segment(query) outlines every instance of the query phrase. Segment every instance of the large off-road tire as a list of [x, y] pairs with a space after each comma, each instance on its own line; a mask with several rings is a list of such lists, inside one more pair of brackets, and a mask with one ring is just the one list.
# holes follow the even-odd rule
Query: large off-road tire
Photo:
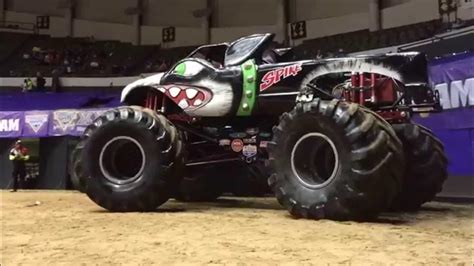
[[204, 166], [200, 167], [195, 167], [186, 174], [181, 181], [177, 192], [175, 196], [175, 200], [186, 202], [210, 202], [214, 201], [223, 194], [223, 189], [222, 178], [224, 178], [225, 174], [222, 170], [217, 167], [209, 166]]
[[399, 191], [404, 168], [404, 159], [402, 145], [390, 125], [373, 113], [365, 111], [356, 104], [336, 100], [328, 101], [317, 99], [310, 102], [298, 103], [292, 111], [281, 116], [279, 125], [273, 128], [274, 136], [268, 146], [270, 167], [274, 170], [268, 182], [280, 203], [286, 207], [293, 216], [316, 219], [352, 220], [363, 220], [374, 217], [380, 212], [387, 209]]
[[75, 146], [69, 157], [68, 170], [71, 182], [75, 190], [85, 193], [86, 185], [87, 178], [84, 171], [83, 166], [82, 153], [84, 146], [84, 141], [82, 140]]
[[392, 204], [391, 209], [401, 211], [416, 211], [426, 202], [430, 201], [442, 190], [442, 186], [447, 177], [447, 167], [448, 161], [445, 154], [444, 147], [440, 140], [436, 138], [430, 130], [422, 126], [415, 124], [398, 124], [393, 126], [394, 130], [402, 141], [404, 146], [404, 151], [407, 164], [404, 176], [402, 190], [397, 196]]
[[84, 153], [87, 157], [83, 156], [87, 177], [86, 194], [98, 205], [110, 211], [150, 211], [155, 209], [170, 198], [180, 177], [178, 169], [182, 163], [182, 143], [175, 127], [164, 117], [150, 110], [139, 107], [122, 107], [107, 112], [86, 129], [84, 134], [85, 142]]

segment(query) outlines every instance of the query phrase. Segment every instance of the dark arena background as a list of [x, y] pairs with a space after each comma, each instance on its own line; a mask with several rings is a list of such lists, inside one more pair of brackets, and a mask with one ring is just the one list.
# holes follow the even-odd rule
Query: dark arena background
[[[156, 264], [161, 265], [202, 264], [277, 265], [359, 265], [386, 264], [473, 265], [474, 261], [474, 2], [470, 0], [65, 0], [0, 0], [0, 265], [34, 264]], [[18, 190], [11, 173], [18, 176]]]

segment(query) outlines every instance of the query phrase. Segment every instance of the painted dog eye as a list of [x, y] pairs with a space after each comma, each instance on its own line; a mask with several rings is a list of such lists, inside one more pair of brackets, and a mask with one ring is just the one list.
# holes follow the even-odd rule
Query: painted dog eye
[[185, 61], [187, 62], [183, 62], [177, 65], [173, 72], [178, 75], [189, 77], [197, 75], [200, 71], [204, 69], [204, 68], [200, 63], [193, 61]]

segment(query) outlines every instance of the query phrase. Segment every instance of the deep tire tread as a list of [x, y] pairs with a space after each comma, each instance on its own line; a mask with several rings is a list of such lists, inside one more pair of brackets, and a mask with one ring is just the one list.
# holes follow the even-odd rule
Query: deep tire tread
[[444, 146], [440, 140], [434, 136], [433, 132], [426, 127], [416, 124], [400, 124], [394, 126], [395, 131], [404, 143], [404, 151], [408, 164], [405, 172], [402, 189], [392, 204], [391, 210], [398, 211], [417, 211], [425, 202], [432, 201], [436, 194], [442, 190], [442, 186], [447, 177], [447, 167], [448, 161], [444, 150]]
[[153, 184], [147, 185], [144, 191], [138, 194], [134, 191], [128, 192], [127, 199], [112, 196], [104, 189], [86, 189], [87, 195], [95, 202], [107, 210], [120, 212], [139, 211], [152, 211], [165, 202], [171, 197], [172, 186], [179, 177], [176, 173], [178, 168], [182, 166], [181, 159], [182, 155], [182, 151], [176, 147], [182, 147], [181, 140], [175, 127], [163, 116], [149, 109], [138, 106], [129, 106], [118, 108], [107, 112], [102, 116], [96, 119], [93, 124], [86, 129], [87, 134], [83, 134], [83, 141], [86, 143], [91, 136], [101, 127], [109, 123], [117, 123], [124, 121], [142, 126], [154, 134], [156, 141], [155, 145], [167, 149], [161, 155], [162, 159], [159, 168], [161, 179], [154, 180]]
[[[380, 212], [386, 210], [395, 196], [400, 190], [401, 180], [404, 170], [404, 157], [401, 142], [396, 135], [391, 126], [376, 114], [366, 110], [358, 105], [337, 100], [326, 101], [316, 98], [312, 102], [298, 103], [292, 111], [281, 116], [280, 125], [273, 127], [274, 136], [269, 149], [269, 160], [271, 168], [275, 171], [271, 176], [268, 181], [278, 200], [294, 216], [315, 219], [327, 219], [342, 220], [353, 219], [358, 220], [374, 216]], [[311, 115], [329, 118], [342, 128], [351, 146], [351, 154], [352, 162], [345, 162], [352, 164], [350, 177], [345, 186], [340, 188], [343, 197], [333, 196], [311, 204], [297, 201], [293, 194], [297, 192], [287, 187], [287, 175], [277, 172], [278, 166], [275, 159], [282, 155], [285, 135], [290, 134], [295, 118], [304, 115]]]
[[87, 178], [83, 169], [82, 170], [83, 158], [83, 150], [86, 142], [82, 138], [76, 145], [70, 155], [68, 165], [68, 170], [72, 185], [74, 189], [81, 192], [85, 192], [86, 188]]

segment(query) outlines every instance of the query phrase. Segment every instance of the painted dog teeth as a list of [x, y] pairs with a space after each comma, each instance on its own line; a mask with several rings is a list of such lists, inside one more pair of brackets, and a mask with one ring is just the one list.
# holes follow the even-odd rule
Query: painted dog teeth
[[178, 87], [171, 87], [169, 90], [170, 95], [174, 98], [176, 98], [179, 94], [181, 91], [182, 90]]
[[187, 108], [189, 105], [186, 99], [182, 99], [178, 104], [178, 106], [182, 108], [183, 109]]
[[198, 106], [202, 104], [202, 100], [198, 99], [196, 99], [193, 104], [194, 106]]
[[197, 95], [198, 91], [196, 89], [190, 88], [188, 89], [186, 89], [185, 92], [188, 99], [192, 99]]

